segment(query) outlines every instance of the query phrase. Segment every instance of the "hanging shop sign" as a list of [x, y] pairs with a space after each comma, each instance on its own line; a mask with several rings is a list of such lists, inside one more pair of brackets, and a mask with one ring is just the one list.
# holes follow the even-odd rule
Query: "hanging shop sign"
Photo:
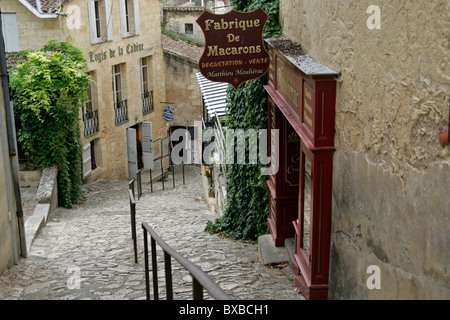
[[167, 121], [168, 122], [173, 121], [174, 118], [173, 115], [175, 111], [175, 110], [168, 106], [164, 107], [163, 108], [163, 116], [162, 114], [163, 119]]
[[236, 89], [244, 82], [262, 77], [268, 71], [270, 64], [270, 59], [269, 54], [265, 48], [263, 40], [263, 33], [264, 27], [269, 17], [267, 13], [262, 8], [251, 12], [245, 13], [233, 10], [225, 14], [218, 15], [206, 11], [196, 20], [203, 32], [205, 37], [205, 50], [199, 62], [199, 69], [204, 77], [212, 81], [229, 83]]

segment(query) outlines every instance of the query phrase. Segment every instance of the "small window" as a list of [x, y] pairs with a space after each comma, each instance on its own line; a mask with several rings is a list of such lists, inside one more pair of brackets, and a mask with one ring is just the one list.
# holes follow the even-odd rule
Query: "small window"
[[141, 59], [141, 87], [143, 107], [143, 113], [144, 115], [148, 114], [153, 111], [154, 111], [153, 92], [151, 89], [150, 70], [151, 57], [145, 57]]
[[113, 89], [114, 103], [118, 103], [122, 101], [123, 100], [123, 96], [122, 75], [122, 66], [123, 65], [119, 64], [118, 65], [114, 65], [112, 68], [113, 78]]
[[186, 23], [185, 26], [185, 34], [193, 34], [193, 24], [191, 23]]
[[[93, 84], [92, 82], [87, 91], [87, 100], [84, 105], [83, 110], [82, 116], [84, 125], [84, 137], [88, 137], [98, 133], [99, 131], [98, 110], [96, 110], [96, 96], [95, 79]], [[96, 77], [96, 72], [93, 71], [88, 73], [94, 80]]]
[[113, 97], [115, 117], [115, 121], [116, 125], [120, 125], [128, 121], [128, 108], [125, 91], [126, 87], [123, 76], [126, 74], [125, 69], [125, 63], [112, 66], [112, 81]]
[[101, 17], [99, 1], [94, 1], [94, 13], [95, 25], [95, 29], [94, 31], [97, 38], [102, 38], [101, 18]]
[[120, 13], [121, 27], [122, 37], [128, 37], [140, 34], [140, 28], [139, 5], [139, 0], [119, 0], [119, 7]]
[[142, 94], [147, 93], [151, 91], [150, 84], [149, 64], [149, 57], [143, 57], [145, 58], [141, 58], [141, 78]]
[[88, 1], [88, 10], [90, 31], [91, 43], [94, 44], [113, 40], [111, 13], [112, 8], [111, 4], [111, 0], [98, 0], [96, 1]]

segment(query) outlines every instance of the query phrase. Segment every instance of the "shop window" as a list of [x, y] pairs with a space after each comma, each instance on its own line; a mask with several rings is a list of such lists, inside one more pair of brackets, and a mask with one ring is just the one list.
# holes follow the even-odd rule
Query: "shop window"
[[91, 42], [92, 44], [105, 42], [113, 40], [112, 24], [111, 13], [112, 8], [111, 5], [111, 0], [99, 0], [97, 1], [88, 1], [88, 7], [89, 21]]
[[139, 0], [119, 0], [120, 15], [121, 25], [121, 29], [122, 37], [128, 37], [140, 34], [140, 27], [139, 4]]

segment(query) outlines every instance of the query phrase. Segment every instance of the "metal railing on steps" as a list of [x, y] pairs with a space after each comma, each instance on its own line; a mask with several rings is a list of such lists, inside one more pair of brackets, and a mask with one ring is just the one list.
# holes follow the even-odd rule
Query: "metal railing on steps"
[[[192, 277], [193, 300], [204, 300], [203, 290], [205, 289], [213, 299], [220, 300], [230, 300], [230, 297], [215, 283], [211, 280], [205, 272], [177, 252], [158, 236], [156, 232], [146, 223], [142, 223], [144, 243], [145, 271], [146, 296], [147, 300], [151, 300], [150, 291], [150, 277], [149, 254], [148, 237], [150, 234], [151, 260], [152, 266], [151, 266], [153, 282], [153, 294], [154, 300], [159, 300], [158, 271], [158, 265], [156, 245], [158, 244], [164, 253], [164, 264], [166, 287], [166, 300], [173, 300], [172, 262], [174, 258], [183, 268], [189, 272]], [[135, 263], [138, 263], [137, 233], [136, 226], [136, 203], [134, 195], [134, 180], [129, 183], [130, 188], [128, 189], [130, 204], [131, 229], [134, 251], [134, 255]]]
[[177, 252], [158, 236], [154, 230], [146, 223], [142, 223], [142, 227], [144, 234], [145, 273], [146, 291], [146, 296], [147, 300], [151, 300], [150, 293], [150, 281], [149, 272], [150, 274], [149, 258], [148, 235], [150, 235], [151, 243], [151, 252], [153, 287], [153, 292], [154, 300], [159, 300], [158, 271], [157, 264], [156, 245], [157, 243], [164, 252], [164, 265], [166, 285], [166, 296], [167, 300], [173, 300], [172, 262], [172, 259], [174, 259], [189, 272], [192, 277], [193, 300], [204, 300], [204, 289], [208, 292], [213, 299], [220, 300], [230, 300], [230, 297], [215, 283], [211, 280], [205, 272]]

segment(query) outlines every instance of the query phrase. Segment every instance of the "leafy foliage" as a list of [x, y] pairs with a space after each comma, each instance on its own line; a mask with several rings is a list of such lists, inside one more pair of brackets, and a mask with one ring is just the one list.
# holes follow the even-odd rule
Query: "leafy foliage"
[[[267, 233], [268, 229], [267, 225], [268, 211], [268, 191], [266, 183], [266, 177], [261, 176], [261, 166], [250, 164], [234, 164], [229, 166], [227, 186], [227, 204], [224, 215], [220, 218], [213, 222], [208, 223], [206, 230], [212, 233], [220, 232], [225, 235], [236, 239], [245, 240], [255, 240], [259, 235]], [[227, 129], [267, 129], [267, 98], [263, 86], [263, 79], [257, 79], [243, 84], [236, 92], [231, 86], [228, 90], [227, 98], [228, 112], [226, 125]], [[246, 154], [248, 154], [248, 143], [247, 146]]]
[[261, 8], [269, 15], [269, 19], [266, 24], [263, 34], [264, 38], [275, 37], [281, 35], [281, 27], [279, 23], [279, 0], [233, 0], [234, 10], [245, 12], [250, 12], [255, 10]]
[[79, 109], [87, 99], [87, 89], [90, 83], [90, 78], [85, 72], [87, 66], [81, 51], [70, 44], [51, 41], [41, 50], [25, 52], [26, 58], [18, 63], [13, 69], [10, 76], [10, 83], [15, 102], [15, 115], [19, 122], [18, 140], [27, 155], [41, 170], [53, 164], [58, 165], [58, 183], [59, 205], [69, 208], [74, 204], [79, 203], [82, 199], [80, 190], [81, 180], [81, 149], [80, 142]]
[[[240, 240], [256, 240], [260, 235], [268, 233], [269, 201], [268, 187], [266, 183], [267, 177], [261, 175], [261, 164], [253, 165], [234, 164], [229, 166], [227, 186], [227, 205], [223, 216], [207, 224], [206, 231], [217, 233]], [[227, 93], [227, 129], [267, 129], [268, 116], [267, 111], [267, 95], [263, 87], [267, 77], [262, 78], [245, 83], [236, 91], [230, 86]], [[266, 11], [270, 17], [264, 30], [264, 37], [278, 37], [281, 33], [281, 27], [278, 22], [279, 0], [233, 0], [234, 9], [245, 12], [253, 11], [260, 7]], [[248, 144], [246, 153], [248, 155]]]

